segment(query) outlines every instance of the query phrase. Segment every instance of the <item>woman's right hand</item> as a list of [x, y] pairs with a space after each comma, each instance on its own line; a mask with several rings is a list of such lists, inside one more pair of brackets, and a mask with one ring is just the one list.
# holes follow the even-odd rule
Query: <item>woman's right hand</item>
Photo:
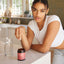
[[25, 34], [25, 27], [23, 26], [21, 26], [15, 29], [15, 35], [17, 39], [21, 40], [23, 34], [24, 36]]

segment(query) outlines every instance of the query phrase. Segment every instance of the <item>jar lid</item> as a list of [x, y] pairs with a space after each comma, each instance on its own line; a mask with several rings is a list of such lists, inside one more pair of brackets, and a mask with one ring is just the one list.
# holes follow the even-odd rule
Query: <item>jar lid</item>
[[24, 48], [20, 48], [19, 50], [18, 48], [18, 53], [24, 53], [25, 51], [25, 49]]

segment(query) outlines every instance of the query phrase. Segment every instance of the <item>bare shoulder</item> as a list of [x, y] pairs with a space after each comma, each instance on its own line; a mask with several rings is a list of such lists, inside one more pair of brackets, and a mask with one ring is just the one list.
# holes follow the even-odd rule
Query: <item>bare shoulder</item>
[[47, 28], [47, 32], [51, 33], [52, 34], [57, 34], [57, 32], [58, 32], [60, 27], [60, 23], [58, 21], [54, 21], [50, 23], [49, 23]]
[[53, 26], [59, 27], [60, 26], [60, 22], [58, 21], [54, 21], [48, 24], [49, 27], [55, 27]]

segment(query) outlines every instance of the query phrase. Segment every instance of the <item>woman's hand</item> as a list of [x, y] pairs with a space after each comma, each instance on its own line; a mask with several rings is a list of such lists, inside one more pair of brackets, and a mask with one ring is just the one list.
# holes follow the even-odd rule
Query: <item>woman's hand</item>
[[24, 36], [25, 32], [25, 27], [23, 26], [21, 26], [15, 29], [15, 35], [17, 39], [21, 40], [23, 34]]

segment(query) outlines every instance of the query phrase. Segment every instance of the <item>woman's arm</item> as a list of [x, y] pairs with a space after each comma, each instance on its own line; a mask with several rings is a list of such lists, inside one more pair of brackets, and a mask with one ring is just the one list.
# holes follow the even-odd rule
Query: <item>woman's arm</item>
[[26, 51], [30, 49], [32, 43], [33, 37], [34, 39], [34, 34], [32, 30], [28, 27], [27, 30], [27, 37], [25, 31], [25, 27], [21, 26], [21, 27], [16, 28], [15, 33], [17, 39], [21, 39], [21, 42], [22, 46]]
[[34, 36], [34, 34], [32, 30], [28, 27], [27, 28], [27, 37], [26, 34], [22, 34], [22, 38], [21, 43], [23, 46], [23, 47], [26, 51], [30, 49]]
[[60, 24], [58, 21], [55, 21], [51, 22], [48, 26], [45, 37], [43, 43], [44, 44], [35, 44], [30, 47], [35, 50], [43, 53], [48, 52], [50, 48], [52, 43], [56, 36], [59, 30]]

